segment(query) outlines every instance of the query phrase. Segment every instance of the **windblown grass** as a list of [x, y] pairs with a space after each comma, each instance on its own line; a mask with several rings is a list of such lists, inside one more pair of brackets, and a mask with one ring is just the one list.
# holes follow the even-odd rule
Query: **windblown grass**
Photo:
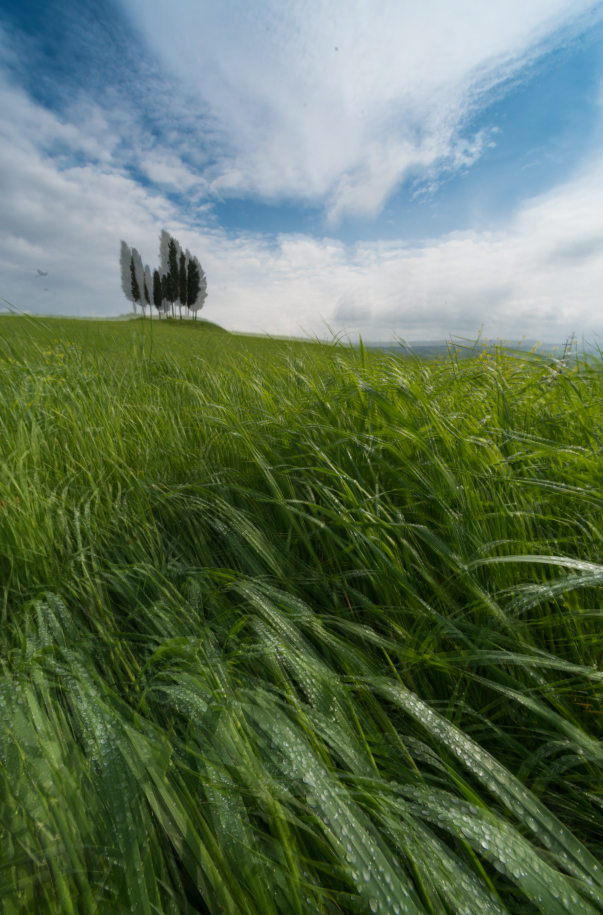
[[0, 913], [228, 913], [232, 915], [327, 913], [591, 913], [603, 911], [602, 548], [602, 372], [594, 360], [564, 367], [548, 359], [494, 355], [428, 363], [329, 347], [259, 343], [174, 324], [137, 325], [71, 325], [2, 318], [0, 325], [0, 585]]

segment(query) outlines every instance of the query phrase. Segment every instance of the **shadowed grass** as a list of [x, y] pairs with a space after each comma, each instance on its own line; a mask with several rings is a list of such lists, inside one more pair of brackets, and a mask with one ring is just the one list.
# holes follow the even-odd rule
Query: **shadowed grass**
[[430, 913], [590, 913], [603, 911], [602, 539], [601, 366], [593, 359], [570, 364], [497, 351], [458, 361], [428, 362], [332, 347], [238, 338], [198, 326], [37, 322], [3, 318], [0, 327], [0, 569], [2, 626], [0, 640], [0, 913]]

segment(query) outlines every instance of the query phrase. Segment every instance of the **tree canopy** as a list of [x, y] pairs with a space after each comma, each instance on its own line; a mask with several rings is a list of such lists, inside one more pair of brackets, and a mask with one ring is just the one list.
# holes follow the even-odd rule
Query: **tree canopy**
[[153, 272], [148, 265], [144, 265], [141, 257], [136, 248], [130, 248], [125, 241], [121, 241], [120, 264], [122, 289], [127, 299], [132, 302], [136, 311], [136, 304], [141, 304], [143, 311], [152, 302], [159, 314], [173, 312], [175, 302], [179, 304], [181, 317], [184, 306], [194, 318], [204, 305], [207, 295], [207, 279], [199, 261], [187, 248], [184, 252], [180, 243], [165, 230], [162, 230], [159, 237], [159, 266]]

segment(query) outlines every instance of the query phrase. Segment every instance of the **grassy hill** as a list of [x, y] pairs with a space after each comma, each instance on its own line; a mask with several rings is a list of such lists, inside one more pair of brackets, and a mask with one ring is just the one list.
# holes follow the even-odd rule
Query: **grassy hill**
[[428, 361], [357, 349], [232, 335], [201, 323], [0, 319], [0, 913], [7, 913], [258, 913], [430, 913], [593, 913], [603, 911], [602, 490], [602, 374], [595, 359], [564, 365], [542, 357], [485, 351], [477, 358]]

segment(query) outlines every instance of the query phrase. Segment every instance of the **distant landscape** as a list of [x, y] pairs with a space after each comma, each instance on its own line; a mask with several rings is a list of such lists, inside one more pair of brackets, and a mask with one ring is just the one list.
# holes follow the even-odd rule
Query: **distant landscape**
[[[447, 355], [451, 347], [459, 354], [465, 353], [482, 352], [486, 348], [493, 350], [501, 346], [510, 351], [526, 352], [533, 350], [542, 355], [548, 355], [558, 358], [565, 349], [575, 352], [578, 342], [573, 334], [564, 341], [551, 342], [525, 338], [521, 340], [497, 338], [493, 339], [477, 336], [475, 340], [467, 337], [452, 337], [448, 339], [428, 340], [403, 339], [392, 335], [389, 340], [362, 339], [358, 332], [344, 331], [331, 336], [332, 341], [344, 346], [358, 347], [361, 338], [363, 347], [370, 350], [380, 350], [402, 356], [414, 354], [423, 358], [437, 357]], [[81, 315], [76, 319], [71, 316], [22, 312], [15, 310], [0, 311], [0, 318], [13, 317], [19, 314], [29, 317], [65, 321], [69, 324], [74, 320], [110, 322], [137, 321], [142, 320], [137, 313], [126, 313], [114, 316]], [[206, 319], [200, 318], [201, 323], [213, 326], [227, 333], [248, 338], [267, 338], [273, 340], [328, 343], [329, 337], [324, 334], [314, 340], [306, 336], [286, 337], [264, 333], [245, 333], [225, 329]], [[598, 346], [583, 340], [579, 343], [583, 352], [598, 352]], [[163, 320], [162, 316], [152, 312], [148, 316], [144, 315], [143, 320], [151, 319], [156, 322]], [[179, 318], [184, 321], [190, 321], [193, 316], [185, 314]]]
[[594, 354], [510, 353], [486, 343], [467, 356], [450, 347], [430, 358], [355, 346], [232, 334], [204, 321], [86, 321], [19, 316], [0, 320], [0, 662], [0, 913], [8, 913], [355, 913], [560, 913], [588, 915], [603, 910], [602, 585], [602, 366]]

